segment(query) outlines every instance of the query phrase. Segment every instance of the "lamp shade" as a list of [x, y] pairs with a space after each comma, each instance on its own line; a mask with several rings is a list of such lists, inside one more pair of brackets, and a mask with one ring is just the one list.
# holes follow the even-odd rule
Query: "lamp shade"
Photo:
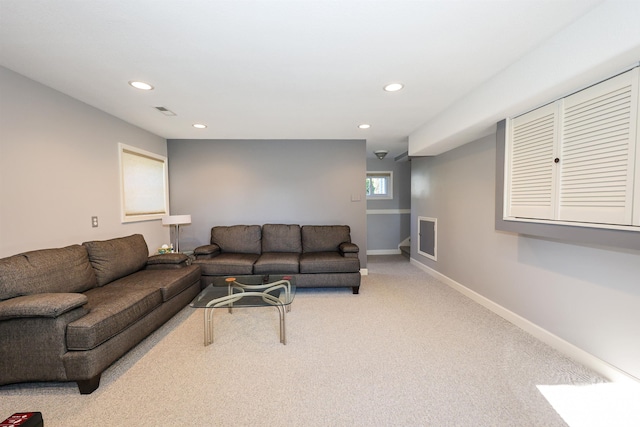
[[191, 222], [191, 215], [167, 215], [162, 217], [162, 224], [165, 225], [175, 225], [190, 224]]

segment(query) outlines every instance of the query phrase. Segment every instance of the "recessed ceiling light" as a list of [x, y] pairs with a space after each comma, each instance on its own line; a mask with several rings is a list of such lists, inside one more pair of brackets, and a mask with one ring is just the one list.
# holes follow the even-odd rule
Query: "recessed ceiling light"
[[391, 83], [385, 86], [384, 85], [384, 90], [388, 92], [393, 92], [401, 90], [404, 86], [403, 84], [399, 83]]
[[192, 125], [193, 127], [199, 129], [204, 129], [208, 127], [204, 124], [197, 123]]
[[361, 124], [357, 127], [360, 129], [368, 129], [372, 126], [369, 124]]
[[147, 83], [139, 81], [129, 81], [129, 85], [130, 85], [135, 88], [142, 90], [146, 90], [147, 91], [152, 90], [155, 88], [153, 86]]

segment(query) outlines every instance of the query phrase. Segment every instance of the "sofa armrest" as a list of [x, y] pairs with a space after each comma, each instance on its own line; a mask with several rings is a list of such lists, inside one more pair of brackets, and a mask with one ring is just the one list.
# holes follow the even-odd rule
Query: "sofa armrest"
[[168, 269], [181, 268], [187, 266], [189, 262], [189, 257], [182, 253], [167, 253], [165, 254], [161, 254], [150, 256], [147, 261], [146, 269]]
[[221, 250], [217, 244], [211, 244], [198, 247], [194, 250], [194, 254], [197, 260], [206, 259], [210, 259], [220, 254]]
[[339, 250], [341, 254], [345, 257], [351, 258], [354, 257], [358, 257], [359, 249], [359, 248], [356, 244], [349, 242], [344, 242], [339, 245]]
[[84, 294], [76, 293], [44, 293], [17, 297], [2, 301], [0, 301], [0, 320], [5, 320], [15, 318], [40, 317], [56, 318], [65, 313], [82, 306], [88, 302], [87, 298]]
[[29, 381], [54, 381], [67, 380], [63, 357], [68, 351], [66, 343], [66, 332], [68, 324], [88, 314], [86, 295], [79, 293], [42, 293], [15, 297], [0, 302], [0, 359], [3, 365], [0, 369], [0, 384], [8, 384]]

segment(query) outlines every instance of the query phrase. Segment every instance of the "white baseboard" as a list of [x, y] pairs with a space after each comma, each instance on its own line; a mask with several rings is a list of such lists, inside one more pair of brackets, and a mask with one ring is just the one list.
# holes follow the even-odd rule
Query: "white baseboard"
[[360, 274], [363, 276], [367, 276], [368, 274], [368, 269], [366, 268], [361, 268], [360, 270]]
[[369, 255], [392, 255], [401, 254], [401, 253], [400, 249], [386, 249], [382, 250], [367, 250], [366, 254]]
[[541, 327], [470, 289], [411, 257], [410, 262], [427, 273], [434, 277], [513, 324], [524, 330], [543, 342], [583, 365], [597, 372], [612, 382], [631, 382], [637, 386], [640, 380], [629, 374], [570, 343]]

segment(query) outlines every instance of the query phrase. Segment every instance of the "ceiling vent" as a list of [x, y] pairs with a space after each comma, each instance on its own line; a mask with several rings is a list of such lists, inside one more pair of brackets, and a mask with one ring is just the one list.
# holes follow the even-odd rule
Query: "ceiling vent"
[[395, 161], [397, 162], [401, 162], [410, 161], [411, 159], [407, 152], [404, 152], [394, 158]]
[[167, 116], [176, 116], [176, 114], [170, 110], [164, 107], [160, 106], [157, 106], [153, 108], [155, 108], [162, 113]]

